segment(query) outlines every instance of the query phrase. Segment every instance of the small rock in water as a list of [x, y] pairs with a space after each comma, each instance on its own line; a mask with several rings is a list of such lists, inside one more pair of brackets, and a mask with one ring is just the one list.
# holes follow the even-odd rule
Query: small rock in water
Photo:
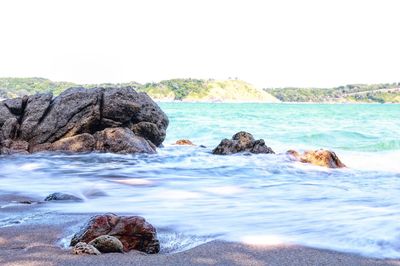
[[84, 227], [82, 227], [80, 231], [73, 236], [70, 245], [73, 246], [80, 242], [89, 242], [100, 236], [105, 235], [113, 236], [119, 239], [123, 246], [123, 250], [126, 252], [130, 250], [139, 250], [151, 254], [158, 253], [160, 249], [159, 241], [157, 238], [157, 233], [155, 228], [143, 218], [139, 216], [118, 216], [114, 214], [105, 214], [103, 215], [98, 215], [91, 218]]
[[175, 143], [175, 145], [184, 145], [195, 146], [195, 144], [193, 144], [190, 140], [184, 139], [179, 139], [181, 140], [177, 140]]
[[51, 194], [44, 199], [44, 201], [83, 201], [82, 199], [73, 195], [62, 193], [57, 192], [52, 194]]
[[23, 204], [32, 204], [33, 202], [29, 200], [21, 200], [23, 201], [18, 201], [18, 203]]
[[271, 148], [266, 145], [263, 139], [255, 140], [251, 133], [241, 131], [232, 136], [231, 140], [227, 139], [223, 139], [220, 143], [212, 152], [214, 154], [223, 155], [227, 155], [242, 152], [248, 152], [258, 154], [262, 153], [267, 154], [275, 153]]
[[108, 235], [103, 235], [94, 239], [88, 243], [88, 244], [93, 246], [103, 253], [109, 253], [118, 252], [122, 253], [123, 251], [123, 245], [119, 239], [115, 237]]
[[72, 252], [73, 254], [78, 255], [99, 255], [101, 254], [100, 251], [93, 246], [89, 244], [83, 242], [79, 242], [73, 247]]
[[298, 151], [291, 150], [287, 151], [287, 155], [288, 155], [293, 159], [299, 161], [303, 163], [309, 163], [314, 165], [326, 167], [331, 168], [342, 168], [346, 167], [346, 165], [342, 163], [335, 153], [332, 151], [321, 149], [320, 150], [310, 151], [305, 151], [302, 155], [297, 152]]
[[95, 198], [107, 196], [107, 195], [108, 194], [103, 191], [96, 189], [90, 189], [92, 190], [88, 190], [84, 192], [83, 191], [84, 196], [88, 198]]

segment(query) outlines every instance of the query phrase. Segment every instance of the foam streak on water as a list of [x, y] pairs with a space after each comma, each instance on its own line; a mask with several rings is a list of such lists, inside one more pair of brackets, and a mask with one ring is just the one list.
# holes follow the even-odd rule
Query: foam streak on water
[[[71, 193], [86, 199], [82, 203], [48, 204], [44, 207], [50, 211], [96, 213], [109, 212], [126, 213], [142, 215], [158, 228], [171, 228], [176, 235], [162, 236], [170, 242], [164, 249], [175, 250], [174, 244], [181, 235], [191, 236], [184, 245], [192, 246], [189, 240], [216, 238], [258, 244], [272, 244], [292, 242], [305, 245], [360, 253], [368, 256], [400, 258], [400, 152], [398, 140], [400, 110], [398, 106], [384, 105], [293, 105], [229, 104], [163, 104], [162, 108], [168, 113], [171, 121], [167, 144], [179, 138], [188, 138], [209, 148], [167, 146], [154, 155], [132, 155], [88, 154], [84, 155], [40, 154], [29, 156], [12, 156], [0, 158], [0, 192], [18, 192], [43, 198], [53, 192]], [[348, 169], [328, 169], [292, 162], [284, 155], [256, 155], [212, 156], [211, 150], [222, 138], [244, 129], [265, 140], [276, 152], [282, 152], [289, 148], [333, 148], [349, 167]], [[92, 197], [95, 191], [104, 191], [106, 196]]]

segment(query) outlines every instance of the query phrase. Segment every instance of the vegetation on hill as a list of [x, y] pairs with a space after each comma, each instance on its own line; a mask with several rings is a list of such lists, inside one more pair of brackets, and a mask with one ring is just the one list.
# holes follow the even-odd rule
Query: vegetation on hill
[[160, 83], [148, 83], [139, 88], [139, 90], [144, 91], [156, 99], [180, 100], [185, 101], [199, 101], [218, 102], [229, 101], [233, 102], [237, 101], [250, 102], [278, 102], [277, 99], [266, 92], [256, 88], [250, 84], [240, 80], [215, 80], [211, 79], [207, 80], [193, 79], [173, 79], [159, 82]]
[[154, 100], [174, 101], [172, 100], [186, 101], [229, 102], [280, 102], [341, 102], [400, 103], [400, 83], [375, 84], [369, 85], [361, 84], [349, 85], [332, 88], [271, 88], [260, 90], [250, 84], [240, 80], [234, 79], [224, 80], [180, 79], [165, 80], [157, 83], [147, 83], [143, 85], [136, 82], [123, 83], [85, 84], [82, 85], [69, 82], [54, 82], [50, 80], [42, 78], [0, 78], [0, 98], [11, 98], [26, 95], [45, 92], [51, 92], [56, 96], [69, 87], [83, 86], [89, 88], [97, 86], [108, 87], [118, 87], [131, 86], [140, 91], [147, 92]]
[[106, 87], [116, 87], [131, 86], [140, 91], [147, 92], [153, 99], [158, 100], [201, 101], [213, 101], [217, 102], [232, 101], [263, 102], [277, 102], [278, 100], [265, 91], [256, 88], [250, 84], [240, 80], [226, 80], [220, 81], [216, 80], [186, 79], [175, 79], [162, 81], [158, 83], [148, 83], [143, 85], [135, 82], [112, 84], [113, 83], [97, 84], [83, 84], [83, 85], [66, 82], [54, 82], [47, 79], [39, 78], [0, 78], [0, 98], [9, 98], [42, 92], [51, 92], [55, 95], [59, 94], [64, 90], [70, 87], [82, 86], [89, 88], [97, 86]]
[[364, 102], [389, 103], [387, 102], [396, 103], [400, 103], [400, 83], [390, 83], [385, 84], [370, 84], [372, 85], [361, 84], [349, 85], [332, 88], [281, 88], [263, 89], [283, 102]]
[[144, 91], [153, 97], [157, 99], [183, 100], [190, 94], [206, 94], [207, 90], [206, 81], [198, 79], [173, 79], [171, 80], [165, 80], [158, 83], [148, 83], [139, 88], [140, 91]]
[[11, 98], [38, 93], [48, 92], [52, 92], [53, 94], [57, 95], [66, 89], [70, 87], [76, 86], [76, 84], [68, 82], [54, 82], [50, 80], [42, 78], [0, 78], [0, 98]]

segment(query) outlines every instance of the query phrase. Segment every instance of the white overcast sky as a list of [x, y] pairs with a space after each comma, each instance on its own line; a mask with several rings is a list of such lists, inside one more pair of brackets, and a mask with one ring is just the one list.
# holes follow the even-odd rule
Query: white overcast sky
[[120, 82], [132, 81], [145, 82], [176, 78], [208, 78], [225, 79], [229, 77], [237, 77], [261, 87], [286, 86], [333, 86], [351, 83], [400, 82], [400, 1], [380, 0], [373, 1], [365, 0], [279, 0], [271, 1], [241, 0], [200, 0], [196, 1], [184, 0], [109, 1], [59, 0], [0, 0], [0, 77], [26, 77], [37, 76], [59, 81], [71, 81], [81, 83]]

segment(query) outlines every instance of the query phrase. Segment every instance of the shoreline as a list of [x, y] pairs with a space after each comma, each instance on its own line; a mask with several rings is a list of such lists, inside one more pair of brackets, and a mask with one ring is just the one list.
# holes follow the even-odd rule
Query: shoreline
[[154, 100], [157, 104], [162, 103], [180, 103], [184, 104], [186, 103], [191, 104], [195, 103], [214, 104], [277, 104], [300, 105], [310, 105], [314, 104], [329, 105], [399, 105], [400, 103], [387, 102], [383, 103], [373, 102], [279, 102], [257, 101], [192, 101], [182, 100], [184, 101], [178, 100], [166, 100], [154, 99]]
[[90, 255], [73, 255], [69, 249], [64, 249], [58, 244], [65, 225], [24, 225], [0, 228], [0, 264], [5, 266], [20, 265], [144, 265], [398, 265], [400, 261], [398, 260], [368, 258], [353, 254], [305, 247], [294, 245], [284, 245], [258, 246], [239, 243], [221, 241], [215, 240], [178, 253], [164, 254], [154, 254], [150, 255], [133, 251], [126, 253], [109, 253], [96, 256]]
[[364, 257], [360, 255], [289, 244], [255, 245], [217, 240], [208, 242], [187, 250], [174, 253], [170, 253], [149, 255], [134, 251], [123, 254], [117, 253], [110, 253], [97, 256], [86, 255], [72, 255], [70, 249], [63, 248], [61, 241], [75, 229], [83, 224], [92, 214], [45, 213], [41, 209], [42, 204], [31, 204], [7, 205], [14, 201], [27, 200], [39, 200], [19, 195], [0, 194], [0, 206], [2, 214], [0, 220], [4, 220], [4, 216], [14, 215], [23, 216], [38, 213], [38, 219], [4, 227], [0, 227], [0, 264], [5, 266], [20, 265], [138, 265], [400, 265], [400, 259], [379, 259]]

